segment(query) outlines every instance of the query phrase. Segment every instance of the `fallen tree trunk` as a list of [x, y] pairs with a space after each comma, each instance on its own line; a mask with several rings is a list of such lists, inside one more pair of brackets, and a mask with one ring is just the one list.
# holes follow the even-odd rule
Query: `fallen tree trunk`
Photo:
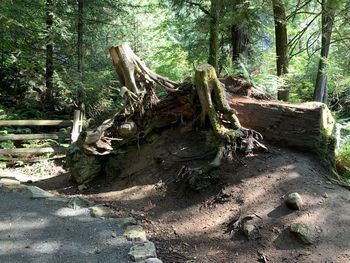
[[[267, 149], [260, 141], [262, 137], [259, 131], [268, 138], [288, 146], [304, 147], [309, 150], [324, 151], [324, 155], [328, 154], [332, 147], [331, 136], [334, 123], [327, 107], [323, 104], [307, 104], [303, 106], [267, 101], [259, 101], [251, 99], [242, 99], [244, 95], [259, 98], [270, 98], [262, 92], [247, 84], [241, 89], [234, 87], [242, 82], [238, 79], [231, 79], [226, 82], [226, 92], [223, 84], [218, 80], [214, 68], [207, 64], [197, 67], [194, 86], [190, 83], [178, 84], [161, 76], [150, 70], [130, 48], [127, 44], [111, 48], [110, 52], [121, 83], [121, 95], [126, 96], [127, 102], [123, 110], [119, 112], [92, 131], [81, 133], [76, 143], [71, 146], [67, 155], [67, 163], [73, 178], [79, 185], [90, 181], [104, 170], [103, 166], [108, 154], [117, 154], [120, 147], [132, 144], [140, 145], [152, 131], [160, 131], [183, 122], [192, 123], [194, 127], [199, 121], [201, 128], [212, 129], [217, 139], [218, 152], [214, 160], [206, 167], [183, 169], [180, 177], [197, 178], [220, 165], [220, 159], [236, 149], [248, 153], [255, 149]], [[156, 96], [156, 87], [162, 87], [169, 91], [166, 97], [161, 100]], [[228, 97], [231, 105], [226, 102]]]
[[335, 121], [326, 105], [318, 102], [313, 102], [298, 104], [283, 103], [275, 101], [256, 100], [251, 98], [238, 97], [230, 100], [230, 106], [235, 110], [242, 125], [258, 131], [263, 135], [265, 139], [275, 143], [278, 145], [296, 148], [314, 152], [323, 157], [334, 156], [335, 140], [333, 134], [335, 125]]

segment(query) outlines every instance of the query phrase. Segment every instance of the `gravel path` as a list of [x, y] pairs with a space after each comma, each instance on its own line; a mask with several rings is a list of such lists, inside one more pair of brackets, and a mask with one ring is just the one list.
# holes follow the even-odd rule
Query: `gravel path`
[[52, 263], [57, 262], [91, 263], [98, 262], [105, 263], [112, 262], [124, 263], [131, 262], [127, 256], [129, 250], [132, 244], [123, 237], [123, 229], [113, 222], [113, 219], [103, 219], [91, 217], [88, 208], [76, 209], [68, 208], [64, 202], [41, 199], [31, 199], [17, 192], [4, 192], [0, 188], [0, 262], [12, 263], [29, 262], [37, 263], [48, 262]]

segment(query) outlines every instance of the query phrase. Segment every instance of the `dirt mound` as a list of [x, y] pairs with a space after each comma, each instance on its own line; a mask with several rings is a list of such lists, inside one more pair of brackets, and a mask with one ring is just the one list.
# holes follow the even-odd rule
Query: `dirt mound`
[[[329, 172], [324, 168], [318, 159], [306, 154], [285, 149], [269, 146], [269, 152], [252, 154], [247, 156], [230, 156], [222, 165], [209, 176], [204, 175], [201, 181], [195, 181], [203, 186], [200, 191], [193, 190], [186, 178], [179, 178], [179, 171], [185, 167], [196, 168], [208, 163], [215, 155], [215, 147], [210, 146], [212, 136], [183, 127], [158, 134], [154, 134], [148, 142], [139, 146], [129, 147], [108, 160], [105, 166], [108, 176], [102, 177], [91, 183], [83, 193], [87, 198], [107, 203], [122, 215], [134, 215], [148, 231], [148, 237], [156, 243], [159, 257], [166, 263], [199, 262], [350, 262], [350, 192], [328, 181]], [[302, 244], [291, 234], [289, 228], [294, 223], [302, 223], [310, 227], [317, 237], [310, 246]], [[55, 188], [63, 194], [75, 194], [80, 192], [66, 182], [67, 177], [62, 176], [61, 186], [58, 179], [51, 179], [37, 183], [42, 188], [51, 189]], [[284, 198], [291, 192], [298, 192], [303, 200], [302, 209], [297, 211], [289, 210], [284, 203]]]

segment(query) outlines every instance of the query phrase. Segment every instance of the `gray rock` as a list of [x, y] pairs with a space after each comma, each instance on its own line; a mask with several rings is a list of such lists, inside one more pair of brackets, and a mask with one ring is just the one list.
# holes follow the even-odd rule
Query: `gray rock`
[[34, 186], [29, 186], [25, 187], [27, 188], [25, 192], [24, 190], [25, 195], [33, 199], [35, 199], [50, 198], [54, 196], [54, 195], [38, 187]]
[[126, 226], [129, 225], [136, 225], [137, 223], [135, 219], [136, 218], [130, 217], [125, 217], [123, 218], [117, 218], [113, 219], [113, 223], [119, 226], [120, 227]]
[[95, 205], [97, 206], [90, 207], [90, 212], [91, 216], [95, 217], [104, 218], [108, 218], [112, 216], [113, 216], [113, 211], [107, 207], [106, 207], [102, 205]]
[[156, 249], [154, 244], [152, 242], [148, 241], [140, 244], [138, 244], [130, 248], [130, 250], [128, 254], [131, 260], [136, 262], [137, 261], [144, 260], [150, 258], [155, 258], [157, 257], [156, 253]]
[[67, 199], [63, 197], [57, 196], [53, 196], [46, 199], [53, 201], [60, 202], [68, 203], [68, 199]]
[[72, 146], [72, 149], [69, 149], [67, 153], [67, 165], [69, 168], [70, 173], [73, 180], [80, 185], [90, 182], [94, 178], [99, 175], [102, 168], [101, 164], [96, 156], [91, 155], [87, 155]]
[[80, 197], [74, 197], [70, 199], [67, 205], [69, 207], [75, 209], [86, 208], [94, 205], [94, 203], [90, 201]]
[[250, 224], [244, 224], [243, 229], [243, 231], [245, 235], [248, 239], [252, 238], [253, 234], [254, 236], [255, 229], [256, 229], [254, 225]]
[[117, 131], [119, 135], [120, 136], [124, 138], [129, 138], [136, 134], [137, 130], [137, 127], [135, 123], [131, 121], [126, 123], [125, 123], [119, 126], [117, 130]]
[[18, 179], [10, 178], [0, 178], [0, 185], [19, 185], [20, 183], [20, 181], [16, 180]]
[[301, 196], [297, 193], [296, 192], [288, 195], [285, 201], [287, 207], [294, 210], [299, 210], [301, 209], [303, 204]]
[[82, 185], [78, 185], [78, 191], [80, 191], [80, 192], [88, 188], [87, 187], [85, 184], [80, 184]]
[[1, 185], [1, 187], [3, 187], [4, 192], [10, 193], [11, 192], [24, 192], [28, 191], [26, 186], [21, 184], [12, 184], [10, 185]]
[[147, 240], [145, 231], [144, 231], [142, 227], [138, 225], [129, 225], [126, 229], [123, 235], [125, 236], [127, 240], [137, 242], [142, 242]]
[[145, 260], [145, 263], [163, 263], [160, 259], [156, 258], [149, 258]]
[[309, 245], [314, 243], [317, 237], [317, 235], [316, 231], [305, 224], [299, 223], [294, 223], [289, 228], [291, 233], [296, 237], [298, 241], [302, 243], [302, 244]]

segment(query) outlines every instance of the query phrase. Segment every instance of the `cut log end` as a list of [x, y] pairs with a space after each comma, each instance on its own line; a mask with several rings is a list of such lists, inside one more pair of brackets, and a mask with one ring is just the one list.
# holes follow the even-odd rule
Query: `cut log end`
[[282, 103], [278, 101], [268, 101], [256, 100], [249, 98], [235, 98], [230, 101], [231, 107], [236, 111], [241, 123], [245, 126], [260, 132], [267, 140], [277, 144], [313, 152], [333, 162], [335, 145], [334, 136], [335, 121], [329, 109], [325, 104], [317, 102], [311, 102], [299, 104]]

